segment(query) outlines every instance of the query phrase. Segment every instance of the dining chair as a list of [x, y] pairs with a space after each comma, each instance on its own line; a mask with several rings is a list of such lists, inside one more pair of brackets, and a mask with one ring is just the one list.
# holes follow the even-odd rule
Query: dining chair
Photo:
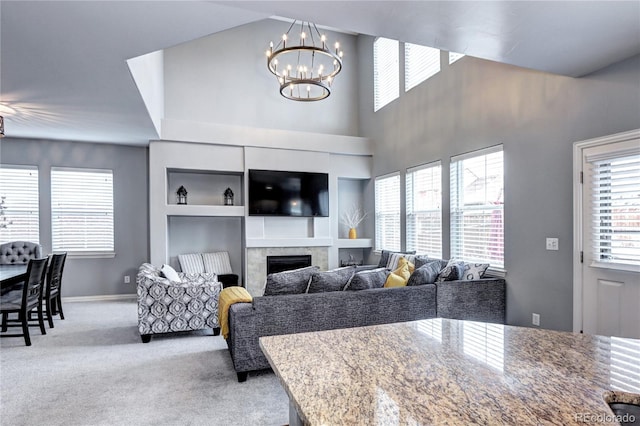
[[46, 282], [43, 299], [43, 303], [46, 303], [44, 313], [49, 324], [50, 328], [54, 328], [53, 316], [59, 314], [60, 318], [64, 320], [64, 316], [62, 308], [61, 297], [61, 288], [62, 276], [67, 254], [68, 253], [63, 253], [59, 254], [53, 254], [49, 256], [49, 264], [46, 278]]
[[[31, 346], [31, 342], [29, 334], [29, 313], [36, 309], [38, 312], [38, 324], [43, 335], [46, 334], [42, 309], [42, 293], [48, 258], [41, 259], [33, 259], [29, 261], [26, 277], [22, 290], [15, 290], [0, 296], [0, 312], [2, 315], [2, 333], [0, 333], [0, 337], [24, 337], [26, 346]], [[3, 334], [10, 327], [22, 327], [22, 334]], [[18, 313], [18, 319], [9, 319], [8, 315], [12, 313]]]

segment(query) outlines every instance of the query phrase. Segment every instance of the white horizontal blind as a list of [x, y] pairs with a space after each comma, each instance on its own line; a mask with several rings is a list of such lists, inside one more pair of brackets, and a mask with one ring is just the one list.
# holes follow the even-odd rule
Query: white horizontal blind
[[52, 168], [51, 173], [52, 231], [53, 251], [83, 252], [87, 253], [102, 252], [113, 252], [114, 248], [113, 178], [111, 170], [75, 169]]
[[374, 43], [374, 112], [391, 102], [399, 97], [399, 41], [383, 38], [377, 38]]
[[408, 91], [422, 82], [426, 80], [440, 71], [440, 50], [425, 46], [409, 43], [405, 43], [405, 91]]
[[425, 254], [435, 258], [442, 258], [442, 244], [441, 211], [442, 196], [441, 179], [441, 162], [436, 162], [407, 170], [406, 179], [406, 232], [407, 250], [414, 250], [420, 254]]
[[591, 184], [592, 216], [592, 241], [593, 259], [597, 261], [615, 264], [640, 265], [640, 154], [632, 154], [594, 161], [590, 163], [592, 180]]
[[399, 251], [401, 247], [400, 236], [400, 176], [398, 172], [394, 174], [376, 178], [375, 181], [375, 250], [383, 250]]
[[450, 169], [451, 197], [451, 257], [471, 262], [485, 262], [494, 267], [504, 268], [504, 241], [503, 210], [504, 206], [503, 193], [504, 182], [502, 145], [495, 147], [456, 157], [452, 157]]
[[0, 195], [3, 207], [3, 216], [0, 216], [0, 243], [15, 241], [27, 241], [39, 243], [39, 206], [38, 171], [37, 167], [8, 165], [0, 167]]
[[449, 64], [452, 64], [458, 60], [465, 56], [464, 54], [452, 52], [449, 52]]

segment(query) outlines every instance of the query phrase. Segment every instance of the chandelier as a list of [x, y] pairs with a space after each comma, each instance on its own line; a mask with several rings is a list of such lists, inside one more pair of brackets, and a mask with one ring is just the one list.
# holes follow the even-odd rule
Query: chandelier
[[[268, 70], [278, 78], [280, 89], [280, 94], [288, 99], [299, 101], [316, 101], [324, 99], [330, 95], [332, 82], [336, 75], [341, 71], [343, 54], [337, 41], [334, 46], [334, 50], [327, 47], [325, 34], [320, 34], [315, 24], [308, 22], [295, 20], [276, 46], [271, 41], [269, 49], [266, 53]], [[291, 32], [299, 28], [298, 40], [298, 44], [294, 44], [290, 36]]]

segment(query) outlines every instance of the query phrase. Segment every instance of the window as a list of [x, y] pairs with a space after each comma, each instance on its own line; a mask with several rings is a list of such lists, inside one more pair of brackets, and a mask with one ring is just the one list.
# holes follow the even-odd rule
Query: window
[[382, 38], [377, 38], [374, 43], [374, 111], [377, 111], [392, 101], [399, 97], [399, 41]]
[[415, 44], [405, 43], [405, 91], [408, 91], [422, 82], [426, 80], [440, 71], [440, 50], [425, 46]]
[[464, 54], [452, 52], [449, 52], [449, 63], [450, 65], [457, 61], [466, 55], [464, 55]]
[[590, 161], [591, 171], [592, 226], [593, 258], [596, 262], [609, 264], [640, 265], [640, 154], [634, 153]]
[[401, 247], [400, 236], [400, 175], [397, 173], [376, 178], [375, 181], [375, 250], [384, 250], [399, 251]]
[[414, 250], [418, 253], [425, 254], [435, 258], [442, 258], [441, 204], [442, 200], [441, 183], [441, 163], [439, 162], [432, 163], [407, 170], [406, 181], [406, 232], [407, 250]]
[[471, 262], [487, 262], [493, 267], [504, 268], [503, 188], [504, 184], [503, 169], [503, 154], [502, 145], [451, 158], [451, 257]]
[[0, 201], [2, 206], [0, 216], [0, 242], [19, 241], [27, 241], [39, 243], [39, 211], [38, 168], [31, 166], [1, 166], [0, 171]]
[[52, 243], [54, 251], [65, 251], [88, 254], [103, 253], [112, 253], [114, 249], [113, 179], [111, 170], [52, 168], [51, 173], [52, 231]]

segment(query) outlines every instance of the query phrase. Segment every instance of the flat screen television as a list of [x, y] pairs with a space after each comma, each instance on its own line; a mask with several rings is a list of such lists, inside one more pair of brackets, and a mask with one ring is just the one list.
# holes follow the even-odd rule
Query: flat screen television
[[249, 204], [249, 215], [256, 216], [285, 216], [308, 217], [329, 217], [328, 173], [316, 173], [262, 170], [250, 169], [248, 194]]

